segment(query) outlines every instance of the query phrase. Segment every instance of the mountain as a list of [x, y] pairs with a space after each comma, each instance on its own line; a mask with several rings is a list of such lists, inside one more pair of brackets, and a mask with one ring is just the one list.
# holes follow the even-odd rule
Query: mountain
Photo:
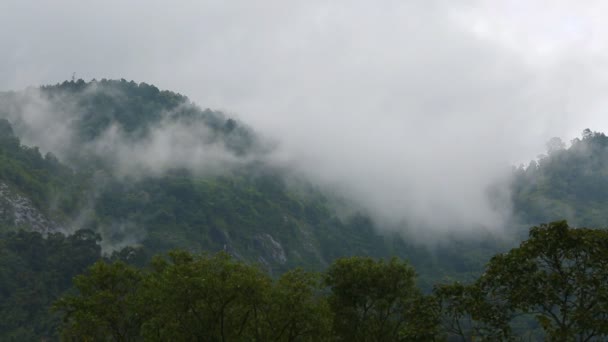
[[[142, 253], [148, 255], [176, 248], [185, 248], [192, 251], [226, 251], [243, 260], [261, 263], [270, 272], [279, 273], [297, 266], [320, 270], [337, 257], [347, 255], [365, 255], [384, 257], [396, 254], [415, 260], [421, 265], [433, 263], [434, 256], [422, 247], [409, 244], [396, 234], [380, 235], [370, 218], [354, 209], [350, 215], [337, 215], [335, 199], [312, 185], [265, 161], [272, 144], [265, 141], [244, 124], [219, 112], [200, 108], [180, 94], [159, 90], [149, 84], [109, 80], [87, 82], [79, 81], [0, 94], [0, 116], [8, 137], [2, 146], [10, 160], [2, 165], [15, 165], [1, 174], [0, 181], [16, 196], [31, 200], [32, 211], [40, 212], [41, 222], [48, 222], [44, 228], [13, 220], [12, 225], [42, 232], [55, 231], [72, 232], [82, 228], [96, 231], [102, 238], [101, 245], [107, 254], [127, 246], [136, 247]], [[27, 144], [46, 147], [44, 158], [37, 148]]]
[[[152, 85], [123, 80], [77, 81], [0, 94], [0, 260], [0, 317], [12, 317], [0, 327], [0, 340], [28, 340], [52, 335], [59, 318], [47, 312], [47, 307], [70, 288], [70, 279], [99, 258], [122, 260], [138, 266], [145, 266], [152, 255], [178, 248], [196, 252], [227, 252], [238, 260], [259, 265], [274, 277], [296, 267], [322, 271], [338, 257], [360, 255], [382, 258], [394, 256], [409, 260], [419, 274], [418, 285], [427, 293], [437, 281], [473, 279], [482, 272], [484, 265], [492, 255], [508, 250], [522, 239], [529, 226], [565, 218], [576, 225], [603, 226], [608, 218], [607, 136], [587, 130], [567, 148], [558, 140], [551, 140], [546, 156], [514, 170], [510, 185], [514, 217], [509, 230], [513, 237], [476, 230], [475, 236], [451, 236], [433, 248], [417, 244], [407, 236], [383, 230], [363, 211], [325, 189], [318, 188], [287, 168], [272, 162], [273, 143], [260, 136], [245, 124], [220, 112], [201, 108], [182, 95], [158, 89]], [[40, 300], [30, 306], [16, 307], [25, 297], [36, 297]], [[33, 285], [41, 282], [50, 285], [41, 287]]]
[[[130, 245], [145, 256], [177, 248], [211, 252], [225, 250], [243, 260], [260, 263], [269, 271], [277, 274], [297, 266], [320, 270], [337, 257], [348, 255], [397, 256], [411, 260], [428, 286], [443, 277], [467, 277], [481, 269], [486, 258], [513, 245], [518, 241], [477, 232], [475, 237], [453, 237], [433, 250], [410, 241], [406, 237], [379, 229], [365, 212], [345, 204], [325, 189], [320, 189], [270, 161], [273, 145], [243, 123], [220, 112], [201, 108], [182, 95], [160, 90], [152, 85], [123, 80], [105, 80], [86, 82], [80, 80], [14, 92], [0, 93], [0, 149], [0, 201], [4, 232], [20, 227], [44, 233], [53, 232], [71, 233], [80, 229], [90, 229], [101, 236], [101, 245], [106, 255]], [[552, 140], [547, 156], [514, 170], [511, 185], [514, 218], [511, 230], [519, 232], [518, 239], [531, 225], [566, 218], [575, 224], [603, 226], [606, 218], [605, 173], [607, 137], [587, 130], [581, 139], [575, 139], [569, 148], [557, 140]]]

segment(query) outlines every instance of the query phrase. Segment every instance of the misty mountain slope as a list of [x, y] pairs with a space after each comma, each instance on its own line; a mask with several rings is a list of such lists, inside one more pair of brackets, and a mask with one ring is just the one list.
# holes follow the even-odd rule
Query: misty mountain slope
[[60, 321], [60, 316], [50, 311], [50, 305], [70, 288], [72, 278], [83, 271], [92, 263], [102, 257], [97, 235], [90, 231], [78, 231], [66, 236], [62, 233], [78, 210], [82, 192], [79, 176], [62, 164], [52, 155], [42, 157], [38, 149], [23, 146], [7, 121], [0, 118], [0, 318], [0, 341], [39, 341], [42, 337], [57, 341], [56, 328]]
[[[219, 112], [200, 109], [184, 96], [143, 83], [108, 80], [87, 82], [79, 81], [0, 94], [0, 116], [9, 121], [2, 121], [3, 162], [0, 166], [0, 180], [31, 201], [38, 210], [66, 230], [91, 229], [102, 235], [101, 245], [107, 253], [128, 246], [138, 246], [145, 256], [177, 247], [203, 252], [225, 250], [242, 259], [260, 263], [269, 270], [280, 272], [296, 266], [318, 269], [343, 255], [399, 256], [410, 260], [421, 275], [421, 281], [429, 283], [444, 277], [466, 278], [480, 271], [488, 257], [517, 243], [488, 233], [475, 239], [456, 236], [446, 239], [433, 250], [418, 246], [402, 235], [389, 233], [355, 208], [349, 208], [351, 215], [339, 215], [333, 198], [307, 182], [292, 182], [290, 172], [272, 163], [272, 146], [245, 125]], [[562, 218], [602, 224], [606, 196], [599, 184], [606, 181], [600, 176], [606, 158], [602, 134], [589, 134], [567, 150], [554, 147], [548, 157], [541, 159], [538, 165], [516, 171], [512, 191], [517, 226], [527, 226]]]
[[[386, 237], [378, 234], [371, 220], [364, 215], [338, 217], [330, 199], [309, 185], [288, 185], [288, 173], [263, 161], [268, 148], [244, 125], [217, 112], [201, 110], [179, 94], [159, 90], [153, 86], [131, 82], [102, 80], [98, 82], [66, 82], [57, 85], [4, 94], [0, 98], [0, 115], [12, 122], [15, 132], [25, 143], [40, 146], [52, 153], [42, 158], [37, 148], [21, 146], [13, 134], [13, 145], [21, 151], [6, 164], [20, 166], [14, 173], [33, 181], [22, 183], [13, 181], [17, 189], [35, 200], [41, 211], [58, 218], [68, 232], [87, 227], [102, 235], [101, 244], [107, 253], [128, 246], [139, 246], [144, 253], [151, 254], [174, 248], [184, 248], [197, 251], [225, 250], [242, 259], [260, 263], [272, 271], [282, 271], [297, 266], [319, 269], [341, 255], [368, 255], [381, 257], [396, 254], [413, 259], [419, 264], [433, 264], [432, 256], [422, 248], [410, 246], [397, 236]], [[29, 152], [28, 164], [19, 163]], [[59, 156], [70, 168], [63, 165], [54, 155]]]
[[139, 243], [152, 250], [161, 251], [179, 247], [200, 251], [216, 251], [224, 249], [242, 258], [259, 262], [271, 268], [286, 269], [296, 266], [311, 266], [317, 268], [339, 256], [352, 253], [377, 254], [382, 252], [384, 241], [372, 230], [343, 223], [335, 218], [321, 198], [305, 200], [291, 196], [275, 179], [223, 177], [201, 179], [176, 171], [159, 178], [152, 178], [127, 184], [119, 182], [108, 185], [96, 201], [95, 208], [100, 228], [110, 231], [103, 234], [110, 244]]
[[17, 133], [26, 145], [40, 147], [45, 152], [51, 151], [63, 161], [81, 169], [93, 169], [103, 168], [108, 171], [128, 173], [180, 167], [209, 169], [219, 165], [201, 165], [201, 159], [208, 164], [221, 164], [262, 148], [248, 128], [218, 111], [202, 110], [182, 95], [167, 91], [161, 91], [150, 84], [109, 80], [86, 82], [80, 80], [16, 92], [0, 93], [0, 116], [9, 120]]
[[[0, 181], [28, 201], [46, 218], [68, 232], [85, 228], [98, 232], [102, 238], [101, 244], [106, 254], [133, 245], [145, 256], [175, 248], [183, 248], [195, 251], [227, 251], [241, 259], [261, 264], [270, 271], [279, 273], [297, 265], [319, 270], [338, 257], [347, 255], [398, 256], [410, 260], [421, 276], [420, 281], [428, 286], [440, 279], [466, 279], [476, 275], [491, 255], [504, 251], [518, 242], [478, 231], [475, 238], [453, 235], [429, 250], [414, 243], [406, 235], [392, 234], [355, 208], [348, 208], [350, 215], [343, 215], [332, 197], [306, 181], [293, 182], [291, 172], [273, 164], [271, 146], [245, 125], [218, 112], [202, 110], [182, 96], [144, 83], [102, 80], [70, 82], [0, 94], [0, 116], [9, 121], [2, 121]], [[578, 223], [604, 226], [606, 199], [604, 169], [606, 164], [605, 135], [588, 133], [566, 150], [554, 144], [548, 156], [532, 166], [516, 170], [512, 187], [512, 197], [515, 214], [514, 229], [562, 218]]]
[[38, 149], [22, 146], [18, 137], [14, 133], [10, 124], [5, 119], [0, 119], [0, 204], [1, 208], [0, 213], [2, 222], [5, 227], [23, 227], [43, 233], [62, 230], [61, 223], [71, 215], [75, 215], [75, 205], [79, 200], [81, 190], [79, 186], [81, 179], [74, 174], [72, 170], [63, 165], [51, 154], [42, 157]]
[[515, 171], [515, 176], [512, 188], [514, 211], [519, 221], [525, 224], [534, 224], [553, 221], [559, 219], [566, 219], [576, 225], [592, 227], [608, 227], [608, 138], [605, 134], [588, 130], [583, 131], [582, 137], [574, 139], [569, 147], [556, 138], [549, 142], [547, 154], [543, 156], [537, 161], [533, 161], [526, 167], [521, 167]]

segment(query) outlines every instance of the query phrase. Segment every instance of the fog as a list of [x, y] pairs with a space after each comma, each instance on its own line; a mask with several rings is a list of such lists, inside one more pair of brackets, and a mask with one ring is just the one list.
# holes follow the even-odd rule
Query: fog
[[[18, 89], [31, 85], [60, 82], [71, 77], [132, 79], [183, 93], [203, 107], [223, 110], [251, 125], [260, 134], [279, 143], [268, 161], [286, 166], [319, 185], [353, 200], [386, 226], [424, 227], [433, 233], [481, 226], [497, 230], [507, 221], [510, 213], [507, 185], [511, 165], [527, 161], [544, 151], [544, 143], [554, 135], [570, 140], [586, 127], [602, 131], [608, 128], [603, 112], [608, 74], [604, 61], [608, 51], [602, 39], [608, 33], [600, 17], [608, 5], [594, 0], [581, 5], [563, 1], [344, 1], [202, 1], [162, 2], [154, 1], [44, 2], [7, 0], [0, 3], [0, 42], [4, 52], [0, 57], [0, 89]], [[120, 166], [134, 161], [163, 169], [162, 159], [172, 164], [196, 152], [224, 164], [225, 155], [221, 149], [190, 150], [198, 137], [176, 134], [178, 127], [162, 126], [159, 135], [141, 150], [133, 147], [115, 152]], [[487, 191], [498, 183], [501, 201], [490, 202]], [[47, 128], [60, 144], [65, 135], [60, 127]], [[166, 146], [184, 146], [181, 154]], [[120, 130], [108, 131], [120, 138]]]
[[[236, 168], [251, 161], [257, 157], [245, 155], [239, 156], [226, 143], [230, 136], [222, 138], [221, 134], [214, 131], [204, 119], [204, 112], [198, 108], [198, 119], [189, 119], [182, 114], [191, 110], [194, 105], [186, 100], [171, 111], [162, 112], [160, 120], [152, 120], [153, 124], [142, 136], [129, 132], [117, 121], [112, 122], [95, 137], [87, 138], [82, 137], [82, 119], [86, 110], [81, 103], [87, 99], [100, 93], [113, 99], [114, 103], [126, 105], [131, 99], [116, 86], [98, 86], [98, 82], [90, 82], [80, 93], [67, 93], [51, 96], [39, 88], [30, 88], [22, 92], [12, 93], [0, 98], [0, 117], [4, 117], [10, 121], [24, 145], [38, 147], [42, 154], [51, 153], [66, 163], [71, 164], [86, 155], [97, 156], [111, 167], [112, 175], [124, 178], [136, 179], [142, 176], [158, 176], [172, 169], [183, 168], [194, 171], [201, 175], [215, 175], [231, 168]], [[220, 113], [213, 113], [213, 120], [223, 123], [227, 119]], [[148, 123], [141, 123], [142, 128]]]

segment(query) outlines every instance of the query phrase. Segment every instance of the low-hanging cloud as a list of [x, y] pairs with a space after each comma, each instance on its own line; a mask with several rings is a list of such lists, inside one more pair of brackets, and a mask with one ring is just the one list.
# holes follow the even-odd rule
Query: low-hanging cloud
[[[552, 135], [570, 138], [588, 125], [597, 130], [608, 128], [601, 114], [605, 101], [602, 96], [608, 76], [602, 60], [608, 50], [602, 43], [602, 2], [588, 2], [585, 6], [545, 1], [428, 1], [317, 1], [295, 2], [269, 1], [185, 1], [180, 3], [103, 1], [98, 3], [61, 1], [45, 4], [23, 1], [7, 1], [0, 5], [0, 21], [13, 28], [0, 32], [0, 41], [9, 53], [0, 55], [0, 87], [6, 89], [67, 79], [73, 72], [84, 78], [124, 78], [144, 81], [187, 94], [203, 106], [231, 111], [263, 134], [280, 142], [270, 161], [288, 166], [319, 184], [353, 199], [382, 222], [433, 228], [434, 232], [474, 226], [499, 227], [509, 215], [508, 201], [500, 205], [489, 201], [488, 191], [496, 184], [508, 184], [511, 164], [535, 157]], [[189, 137], [158, 134], [156, 150], [176, 142], [176, 146], [190, 147]], [[129, 163], [131, 154], [147, 156], [148, 166], [158, 165], [155, 155], [134, 147], [118, 154], [119, 163]], [[121, 131], [107, 132], [120, 141]], [[195, 151], [186, 152], [223, 154], [213, 150]]]
[[103, 157], [115, 166], [114, 170], [118, 176], [158, 176], [172, 169], [188, 169], [204, 175], [218, 174], [227, 169], [246, 164], [251, 158], [236, 155], [225, 146], [222, 141], [209, 141], [214, 134], [203, 122], [191, 123], [164, 121], [152, 128], [145, 138], [135, 141], [117, 125], [113, 125], [98, 138], [86, 146], [87, 151]]
[[[131, 101], [126, 93], [113, 86], [99, 86], [95, 81], [85, 86], [82, 91], [77, 93], [63, 92], [50, 96], [44, 89], [30, 88], [23, 92], [0, 95], [0, 117], [8, 119], [13, 125], [23, 144], [38, 147], [43, 154], [52, 153], [65, 162], [72, 163], [81, 158], [97, 158], [108, 166], [107, 171], [112, 172], [115, 176], [137, 178], [143, 176], [158, 176], [172, 169], [186, 169], [194, 171], [201, 175], [216, 174], [251, 161], [254, 157], [231, 149], [229, 139], [247, 139], [240, 136], [238, 132], [226, 132], [210, 126], [208, 120], [212, 120], [218, 124], [225, 124], [227, 118], [220, 112], [204, 112], [185, 99], [177, 107], [161, 113], [160, 119], [140, 123], [141, 127], [150, 125], [144, 132], [128, 132], [118, 120], [113, 120], [95, 136], [83, 139], [81, 126], [86, 110], [81, 103], [101, 92], [107, 96], [111, 96], [116, 103], [127, 103]], [[182, 114], [192, 112], [199, 114], [192, 117]], [[249, 146], [249, 150], [253, 151], [258, 146]], [[91, 115], [105, 115], [96, 112]], [[241, 145], [246, 142], [235, 141]]]

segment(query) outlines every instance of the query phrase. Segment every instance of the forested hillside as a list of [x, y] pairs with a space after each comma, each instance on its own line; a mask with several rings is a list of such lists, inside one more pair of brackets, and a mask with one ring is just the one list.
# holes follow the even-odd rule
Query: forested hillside
[[[68, 280], [101, 256], [101, 250], [82, 260], [55, 246], [64, 233], [77, 238], [82, 230], [95, 234], [92, 246], [101, 245], [105, 254], [144, 266], [153, 254], [179, 248], [197, 252], [226, 252], [241, 260], [261, 265], [265, 272], [277, 275], [296, 266], [320, 270], [339, 256], [354, 255], [388, 256], [399, 251], [428, 255], [423, 249], [404, 248], [404, 242], [398, 237], [383, 237], [376, 232], [369, 218], [362, 215], [338, 218], [326, 196], [309, 185], [294, 188], [287, 185], [280, 170], [269, 168], [256, 159], [248, 159], [237, 168], [227, 167], [218, 172], [183, 164], [183, 160], [176, 160], [176, 165], [164, 165], [158, 170], [147, 170], [148, 164], [130, 165], [124, 171], [116, 158], [116, 146], [102, 145], [113, 140], [99, 139], [113, 129], [121, 130], [123, 142], [134, 144], [147, 139], [159, 125], [181, 123], [206, 129], [194, 142], [204, 147], [220, 144], [230, 153], [238, 157], [265, 150], [249, 129], [217, 112], [199, 109], [181, 95], [160, 91], [152, 86], [123, 81], [104, 81], [89, 83], [80, 81], [0, 95], [0, 160], [1, 242], [8, 246], [22, 240], [40, 245], [34, 249], [8, 248], [1, 258], [5, 269], [3, 306], [7, 317], [1, 332], [2, 339], [28, 340], [36, 336], [53, 335], [57, 321], [48, 312], [49, 305], [71, 286], [69, 281], [49, 282], [39, 266], [30, 266], [38, 260], [49, 273]], [[43, 156], [38, 147], [23, 145], [21, 138], [36, 141], [40, 123], [29, 121], [28, 110], [44, 110], [56, 116], [56, 121], [44, 122], [45, 126], [68, 125], [69, 129], [58, 132], [67, 135], [57, 140], [49, 139]], [[21, 281], [49, 284], [36, 303], [18, 315], [14, 303], [28, 287], [18, 291], [16, 285]], [[84, 261], [75, 265], [49, 264], [48, 258], [63, 258]], [[26, 278], [17, 275], [27, 270], [32, 275]], [[53, 146], [58, 140], [66, 146]]]
[[569, 147], [558, 138], [552, 139], [547, 145], [547, 154], [532, 162], [526, 167], [521, 167], [516, 170], [513, 185], [514, 211], [520, 221], [533, 224], [565, 218], [578, 225], [606, 227], [608, 220], [608, 138], [604, 133], [596, 132], [586, 129], [580, 138], [573, 139]]
[[[203, 129], [192, 143], [210, 149], [219, 144], [225, 147], [225, 153], [238, 157], [261, 152], [263, 148], [251, 130], [217, 112], [200, 109], [178, 94], [159, 90], [147, 84], [138, 84], [124, 81], [73, 82], [32, 90], [38, 102], [43, 101], [45, 110], [68, 123], [66, 146], [56, 147], [54, 152], [62, 156], [64, 165], [50, 153], [44, 159], [35, 147], [20, 145], [19, 138], [10, 133], [3, 144], [8, 160], [3, 165], [7, 170], [2, 179], [8, 186], [32, 199], [38, 209], [57, 221], [66, 232], [88, 227], [102, 235], [104, 251], [110, 251], [129, 245], [138, 246], [153, 253], [179, 247], [195, 251], [227, 251], [244, 260], [260, 262], [270, 270], [286, 270], [297, 265], [315, 268], [322, 267], [338, 256], [359, 254], [387, 256], [386, 241], [374, 231], [370, 219], [360, 215], [339, 220], [325, 195], [309, 186], [294, 188], [288, 187], [281, 171], [265, 165], [255, 158], [243, 158], [237, 167], [226, 166], [219, 170], [207, 170], [203, 156], [193, 155], [192, 159], [201, 158], [201, 164], [184, 164], [184, 159], [175, 159], [175, 165], [159, 165], [157, 170], [147, 163], [123, 165], [121, 159], [114, 159], [121, 146], [113, 145], [113, 137], [105, 138], [113, 130], [120, 130], [123, 143], [138, 146], [139, 141], [146, 145], [157, 126], [182, 123]], [[36, 131], [36, 123], [27, 122], [31, 99], [27, 92], [3, 95], [0, 113], [12, 121], [16, 131], [27, 137]], [[2, 121], [6, 131], [12, 131], [9, 122]]]
[[[588, 130], [568, 148], [558, 140], [551, 140], [547, 155], [513, 171], [510, 187], [513, 214], [504, 234], [494, 234], [492, 227], [476, 227], [473, 235], [448, 235], [435, 244], [422, 244], [408, 233], [407, 223], [397, 234], [382, 226], [359, 207], [346, 205], [332, 193], [267, 161], [274, 145], [241, 122], [222, 113], [199, 107], [184, 96], [143, 83], [107, 80], [87, 82], [80, 80], [18, 92], [0, 93], [0, 310], [5, 318], [0, 327], [0, 340], [16, 341], [58, 338], [59, 313], [48, 308], [66, 293], [92, 295], [97, 291], [95, 276], [116, 272], [120, 286], [143, 286], [142, 298], [135, 296], [133, 301], [146, 301], [158, 291], [159, 307], [119, 307], [127, 316], [140, 309], [149, 313], [148, 321], [123, 322], [133, 335], [157, 333], [160, 341], [191, 321], [176, 321], [170, 328], [157, 326], [168, 318], [152, 315], [174, 299], [187, 302], [188, 298], [171, 298], [173, 272], [194, 272], [198, 269], [218, 267], [245, 273], [234, 282], [245, 281], [257, 297], [243, 298], [242, 336], [260, 333], [255, 339], [302, 340], [285, 338], [286, 331], [302, 332], [285, 320], [285, 332], [271, 324], [248, 320], [250, 300], [260, 300], [266, 320], [277, 320], [292, 303], [292, 296], [304, 296], [307, 301], [294, 319], [314, 324], [305, 335], [312, 339], [349, 333], [353, 312], [339, 312], [344, 293], [332, 292], [325, 300], [318, 296], [339, 285], [331, 275], [346, 267], [344, 278], [356, 281], [348, 272], [366, 272], [376, 261], [396, 257], [402, 260], [380, 265], [391, 265], [407, 279], [404, 286], [411, 291], [391, 300], [409, 315], [427, 317], [421, 323], [403, 318], [395, 328], [405, 340], [426, 340], [447, 334], [438, 327], [440, 303], [428, 300], [454, 300], [459, 291], [470, 294], [476, 300], [455, 309], [476, 316], [475, 310], [495, 310], [482, 305], [478, 287], [445, 287], [431, 299], [432, 286], [457, 280], [464, 282], [477, 280], [491, 256], [508, 251], [526, 237], [529, 227], [566, 218], [575, 226], [605, 227], [608, 217], [608, 137]], [[92, 332], [91, 321], [77, 315], [78, 296], [63, 300], [58, 307], [71, 319], [63, 331], [76, 340]], [[125, 263], [113, 264], [98, 263], [76, 282], [77, 292], [69, 280], [100, 259]], [[367, 334], [385, 331], [359, 317]], [[365, 286], [373, 288], [376, 276], [382, 278], [384, 272], [374, 268]], [[489, 325], [504, 332], [509, 323], [481, 321], [479, 326]], [[403, 332], [417, 325], [429, 328], [413, 335]], [[528, 310], [520, 303], [508, 311], [515, 314]], [[268, 303], [268, 295], [283, 298], [284, 302]], [[520, 332], [530, 319], [509, 328]], [[533, 322], [529, 331], [539, 332], [539, 325]], [[352, 256], [370, 257], [366, 260], [340, 258]], [[169, 259], [160, 256], [179, 248]], [[181, 306], [166, 309], [179, 315]], [[428, 305], [434, 312], [421, 310], [419, 305]], [[215, 322], [206, 322], [218, 334]], [[254, 329], [264, 323], [263, 332]]]

